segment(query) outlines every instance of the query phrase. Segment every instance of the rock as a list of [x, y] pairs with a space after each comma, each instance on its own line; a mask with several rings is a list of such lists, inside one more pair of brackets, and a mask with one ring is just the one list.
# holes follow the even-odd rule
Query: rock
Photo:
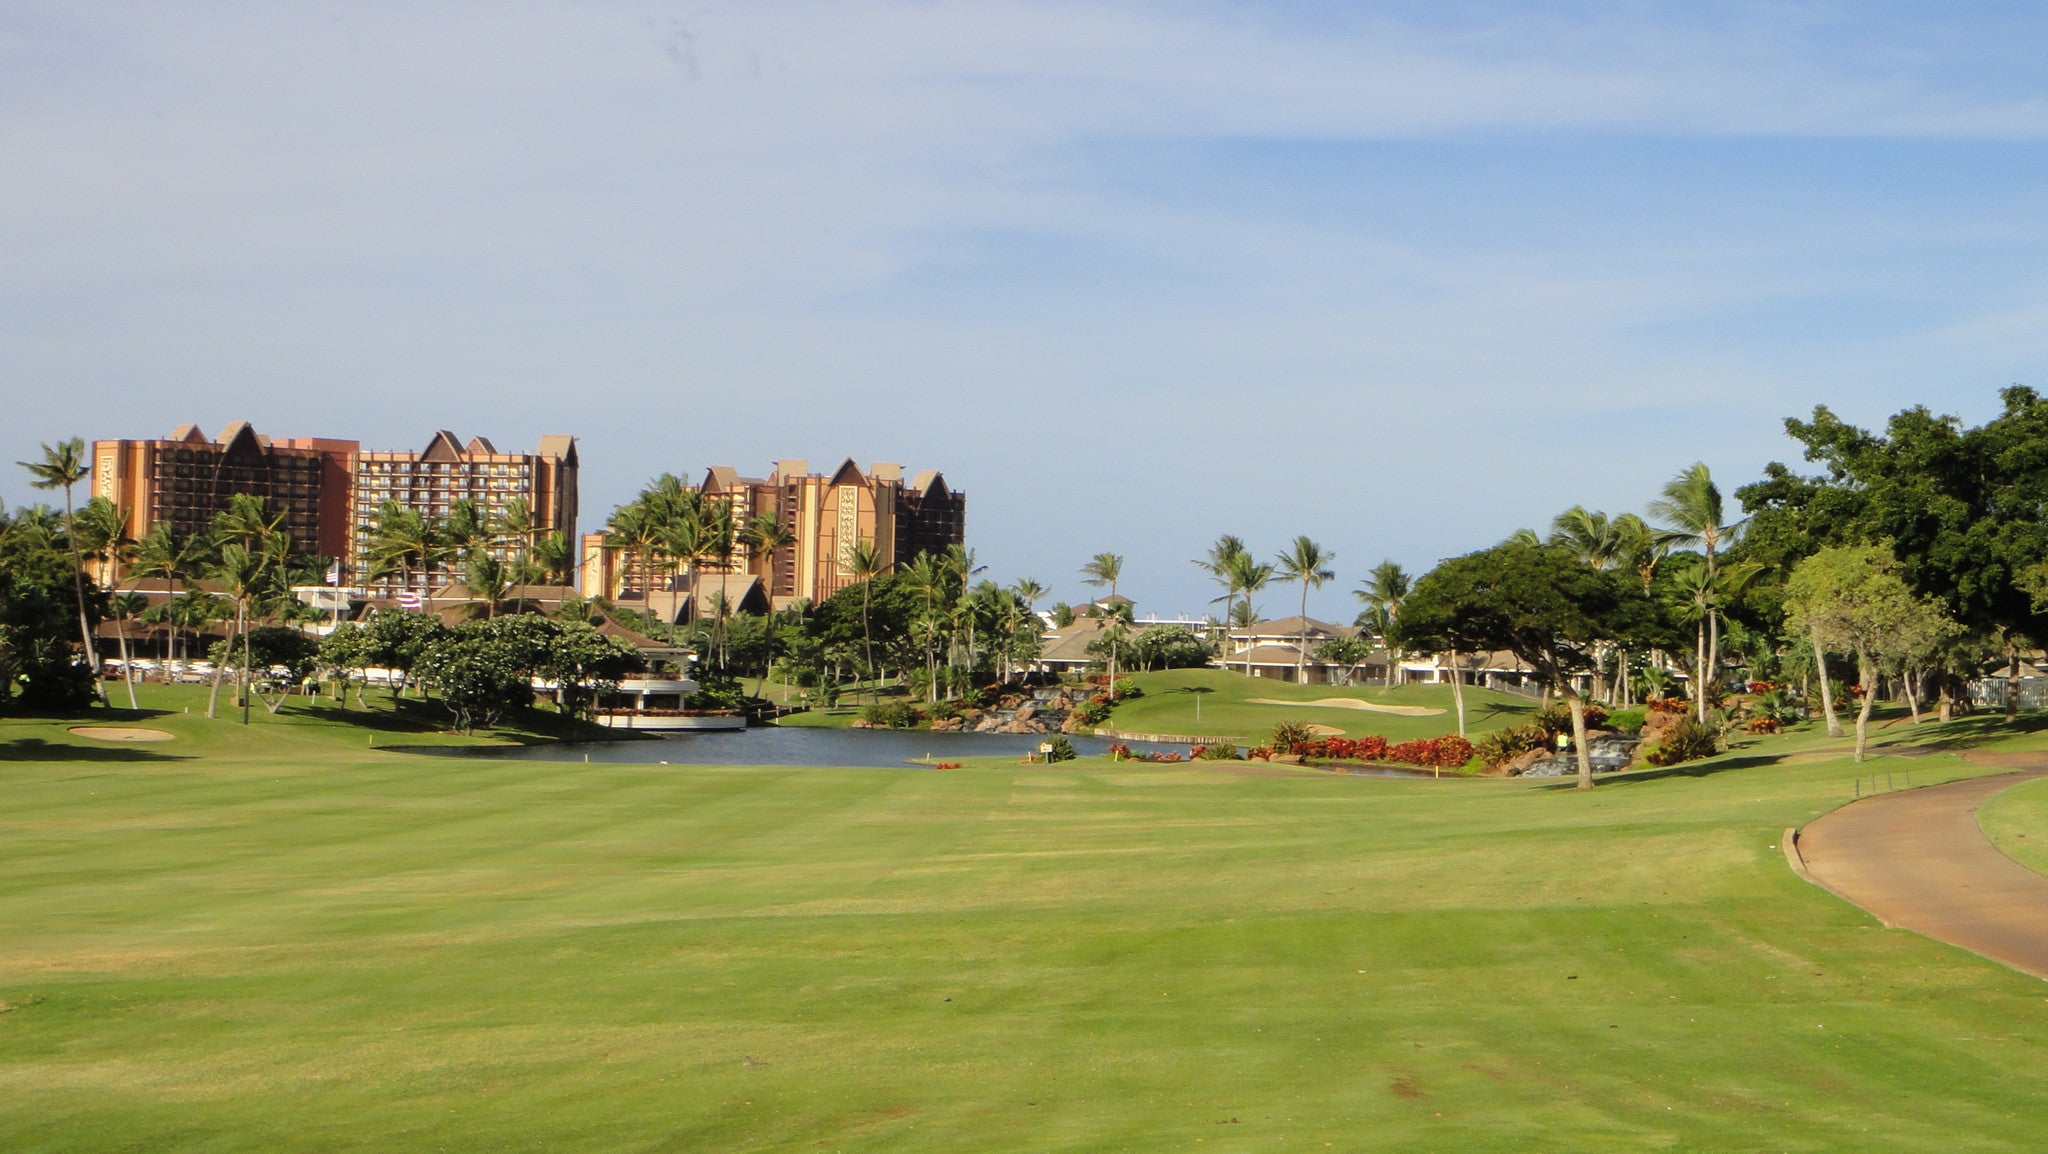
[[1531, 766], [1549, 757], [1549, 751], [1539, 748], [1526, 751], [1504, 763], [1500, 770], [1508, 776], [1523, 776]]
[[930, 728], [934, 732], [958, 732], [965, 729], [965, 719], [959, 717], [938, 719], [932, 722]]
[[1016, 710], [1014, 720], [1016, 722], [1027, 722], [1033, 718], [1038, 711], [1037, 706], [1028, 702], [1020, 705]]
[[994, 732], [1000, 729], [1003, 723], [997, 716], [990, 714], [980, 718], [973, 728], [973, 732]]
[[1079, 732], [1083, 727], [1077, 715], [1069, 714], [1060, 725], [1059, 733], [1071, 735]]
[[861, 718], [852, 721], [849, 727], [855, 729], [873, 729], [873, 724], [868, 720]]

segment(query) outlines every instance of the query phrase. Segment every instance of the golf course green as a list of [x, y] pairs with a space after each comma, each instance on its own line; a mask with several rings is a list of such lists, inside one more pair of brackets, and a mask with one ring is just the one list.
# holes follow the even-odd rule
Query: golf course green
[[[961, 771], [687, 767], [428, 757], [371, 747], [461, 739], [360, 728], [341, 715], [257, 714], [250, 728], [180, 712], [204, 695], [149, 686], [143, 716], [91, 723], [156, 727], [171, 740], [129, 743], [75, 736], [76, 721], [0, 721], [0, 1151], [788, 1150], [793, 1151], [2038, 1151], [2048, 1116], [2048, 984], [1876, 921], [1793, 875], [1778, 845], [1782, 831], [1850, 800], [1859, 769], [1810, 732], [1750, 745], [1705, 764], [1606, 779], [1592, 792], [1521, 780], [1362, 778], [1257, 765], [969, 762]], [[1948, 752], [1911, 761], [1915, 785], [1986, 771]], [[2037, 785], [2011, 819], [2048, 841]], [[1956, 722], [1951, 738], [2041, 744]]]

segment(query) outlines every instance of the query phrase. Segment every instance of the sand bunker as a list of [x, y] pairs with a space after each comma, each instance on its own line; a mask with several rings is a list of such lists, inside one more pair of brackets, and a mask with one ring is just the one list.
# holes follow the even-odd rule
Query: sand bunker
[[112, 741], [140, 742], [174, 741], [174, 735], [157, 729], [134, 727], [117, 727], [83, 726], [68, 729], [71, 734], [89, 738]]
[[1343, 732], [1340, 728], [1319, 724], [1311, 724], [1307, 727], [1313, 735], [1320, 737], [1342, 736]]
[[1433, 716], [1445, 713], [1444, 709], [1417, 706], [1376, 704], [1359, 699], [1347, 698], [1328, 698], [1305, 701], [1254, 698], [1247, 699], [1248, 703], [1297, 707], [1328, 708], [1341, 708], [1410, 716]]

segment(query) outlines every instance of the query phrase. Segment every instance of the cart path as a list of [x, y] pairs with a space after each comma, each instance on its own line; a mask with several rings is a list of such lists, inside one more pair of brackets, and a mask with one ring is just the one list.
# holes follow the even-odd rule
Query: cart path
[[1878, 917], [1886, 926], [1903, 928], [1952, 944], [2038, 977], [2048, 978], [2048, 878], [2014, 862], [1988, 841], [1976, 822], [1977, 809], [1987, 799], [2022, 782], [2048, 775], [2048, 754], [2005, 754], [1973, 757], [1982, 764], [2014, 767], [2014, 772], [1886, 794], [1852, 803], [1812, 822], [1797, 834], [1797, 860], [1802, 860], [1811, 880]]

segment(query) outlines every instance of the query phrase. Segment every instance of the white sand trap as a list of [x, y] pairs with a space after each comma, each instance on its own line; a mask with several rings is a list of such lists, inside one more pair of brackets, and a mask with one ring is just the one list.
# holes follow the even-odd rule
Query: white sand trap
[[1311, 733], [1319, 737], [1326, 737], [1341, 736], [1344, 731], [1336, 727], [1312, 723], [1308, 727]]
[[1297, 707], [1339, 708], [1412, 716], [1435, 716], [1445, 713], [1445, 709], [1417, 706], [1376, 704], [1359, 699], [1345, 698], [1328, 698], [1305, 701], [1254, 698], [1247, 699], [1248, 703]]
[[71, 734], [89, 738], [112, 741], [137, 742], [153, 742], [174, 740], [174, 734], [155, 729], [136, 727], [117, 727], [83, 726], [68, 729]]

